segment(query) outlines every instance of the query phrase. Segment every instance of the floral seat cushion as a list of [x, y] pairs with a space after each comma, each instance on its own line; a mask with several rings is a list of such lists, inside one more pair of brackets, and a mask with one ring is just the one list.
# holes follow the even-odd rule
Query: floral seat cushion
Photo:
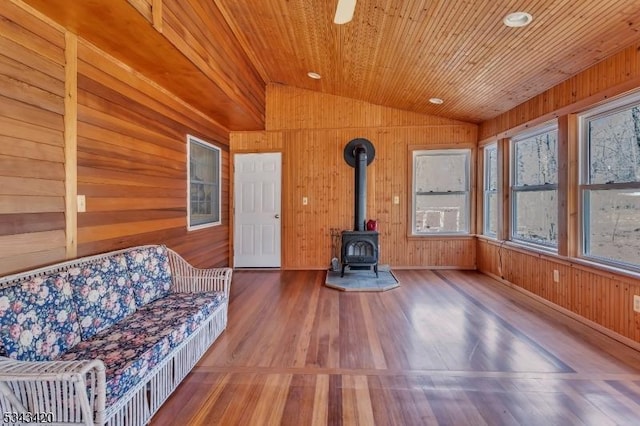
[[206, 293], [172, 293], [165, 297], [145, 306], [118, 323], [97, 334], [90, 340], [81, 342], [59, 359], [63, 360], [100, 359], [105, 363], [107, 386], [107, 406], [111, 405], [136, 385], [148, 372], [159, 364], [171, 350], [182, 342], [196, 330], [202, 323], [224, 300], [224, 294], [216, 292]]
[[49, 274], [29, 279], [19, 284], [0, 290], [0, 339], [2, 343], [3, 355], [20, 361], [44, 361], [53, 360], [80, 341], [80, 327], [75, 310], [72, 303], [72, 287], [68, 279], [67, 274], [63, 272]]
[[160, 245], [158, 246], [137, 248], [126, 253], [127, 264], [133, 284], [135, 299], [138, 308], [157, 299], [168, 295], [171, 287], [171, 272], [169, 264], [167, 251], [165, 246]]
[[80, 267], [70, 268], [69, 277], [74, 287], [73, 296], [73, 301], [77, 311], [82, 333], [82, 340], [87, 340], [99, 332], [113, 325], [134, 312], [136, 308], [132, 283], [128, 273], [126, 257], [122, 254], [101, 259], [94, 263], [87, 263]]

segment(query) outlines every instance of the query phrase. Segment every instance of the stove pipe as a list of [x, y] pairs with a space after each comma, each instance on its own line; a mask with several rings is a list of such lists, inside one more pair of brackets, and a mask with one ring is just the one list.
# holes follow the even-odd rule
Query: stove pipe
[[366, 206], [366, 193], [367, 185], [366, 181], [367, 155], [366, 148], [362, 145], [360, 145], [355, 148], [354, 152], [356, 160], [355, 164], [355, 168], [354, 209], [354, 231], [365, 231]]

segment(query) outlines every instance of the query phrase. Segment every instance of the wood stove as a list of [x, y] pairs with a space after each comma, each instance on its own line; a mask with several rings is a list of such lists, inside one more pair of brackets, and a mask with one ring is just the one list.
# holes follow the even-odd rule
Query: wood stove
[[341, 265], [342, 264], [341, 276], [343, 276], [347, 266], [351, 269], [372, 269], [378, 277], [378, 267], [379, 246], [378, 241], [379, 235], [377, 231], [365, 231], [366, 205], [366, 168], [373, 160], [375, 156], [375, 150], [371, 142], [366, 139], [359, 138], [351, 141], [346, 145], [344, 152], [345, 161], [355, 169], [354, 184], [354, 231], [342, 231]]
[[341, 276], [344, 276], [346, 265], [353, 269], [365, 268], [370, 269], [372, 266], [377, 278], [378, 274], [378, 232], [374, 231], [342, 231], [342, 248], [341, 252], [342, 264]]

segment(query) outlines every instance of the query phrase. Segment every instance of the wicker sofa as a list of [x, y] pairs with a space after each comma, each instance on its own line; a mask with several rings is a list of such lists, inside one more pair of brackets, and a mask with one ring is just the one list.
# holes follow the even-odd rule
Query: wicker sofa
[[196, 269], [163, 244], [136, 247], [73, 260], [22, 273], [0, 278], [0, 409], [3, 414], [3, 423], [41, 423], [103, 425], [145, 425], [226, 327], [229, 295], [232, 272], [230, 268]]

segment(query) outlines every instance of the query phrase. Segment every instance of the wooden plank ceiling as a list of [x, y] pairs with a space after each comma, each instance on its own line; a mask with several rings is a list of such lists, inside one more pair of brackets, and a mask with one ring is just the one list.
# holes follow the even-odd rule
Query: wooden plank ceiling
[[[367, 101], [376, 104], [423, 113], [434, 114], [471, 122], [480, 122], [504, 112], [640, 39], [640, 0], [630, 0], [358, 0], [353, 21], [341, 26], [332, 23], [337, 0], [214, 0], [265, 81], [299, 87]], [[533, 23], [524, 28], [508, 28], [501, 22], [507, 13], [524, 10], [534, 16]], [[444, 105], [436, 106], [427, 102], [432, 96], [444, 99]], [[312, 80], [307, 77], [309, 70], [322, 74], [321, 81]]]
[[[282, 84], [365, 101], [379, 105], [477, 123], [495, 117], [586, 68], [640, 40], [640, 0], [358, 0], [353, 21], [342, 26], [332, 23], [337, 0], [85, 0], [69, 5], [67, 0], [24, 0], [29, 4], [162, 85], [230, 130], [256, 130], [264, 128], [264, 86], [269, 83]], [[534, 15], [533, 23], [525, 28], [508, 28], [501, 22], [506, 14], [524, 10]], [[444, 98], [444, 105], [434, 105], [427, 101], [432, 97]], [[310, 70], [321, 74], [323, 79], [313, 80], [306, 76]]]

